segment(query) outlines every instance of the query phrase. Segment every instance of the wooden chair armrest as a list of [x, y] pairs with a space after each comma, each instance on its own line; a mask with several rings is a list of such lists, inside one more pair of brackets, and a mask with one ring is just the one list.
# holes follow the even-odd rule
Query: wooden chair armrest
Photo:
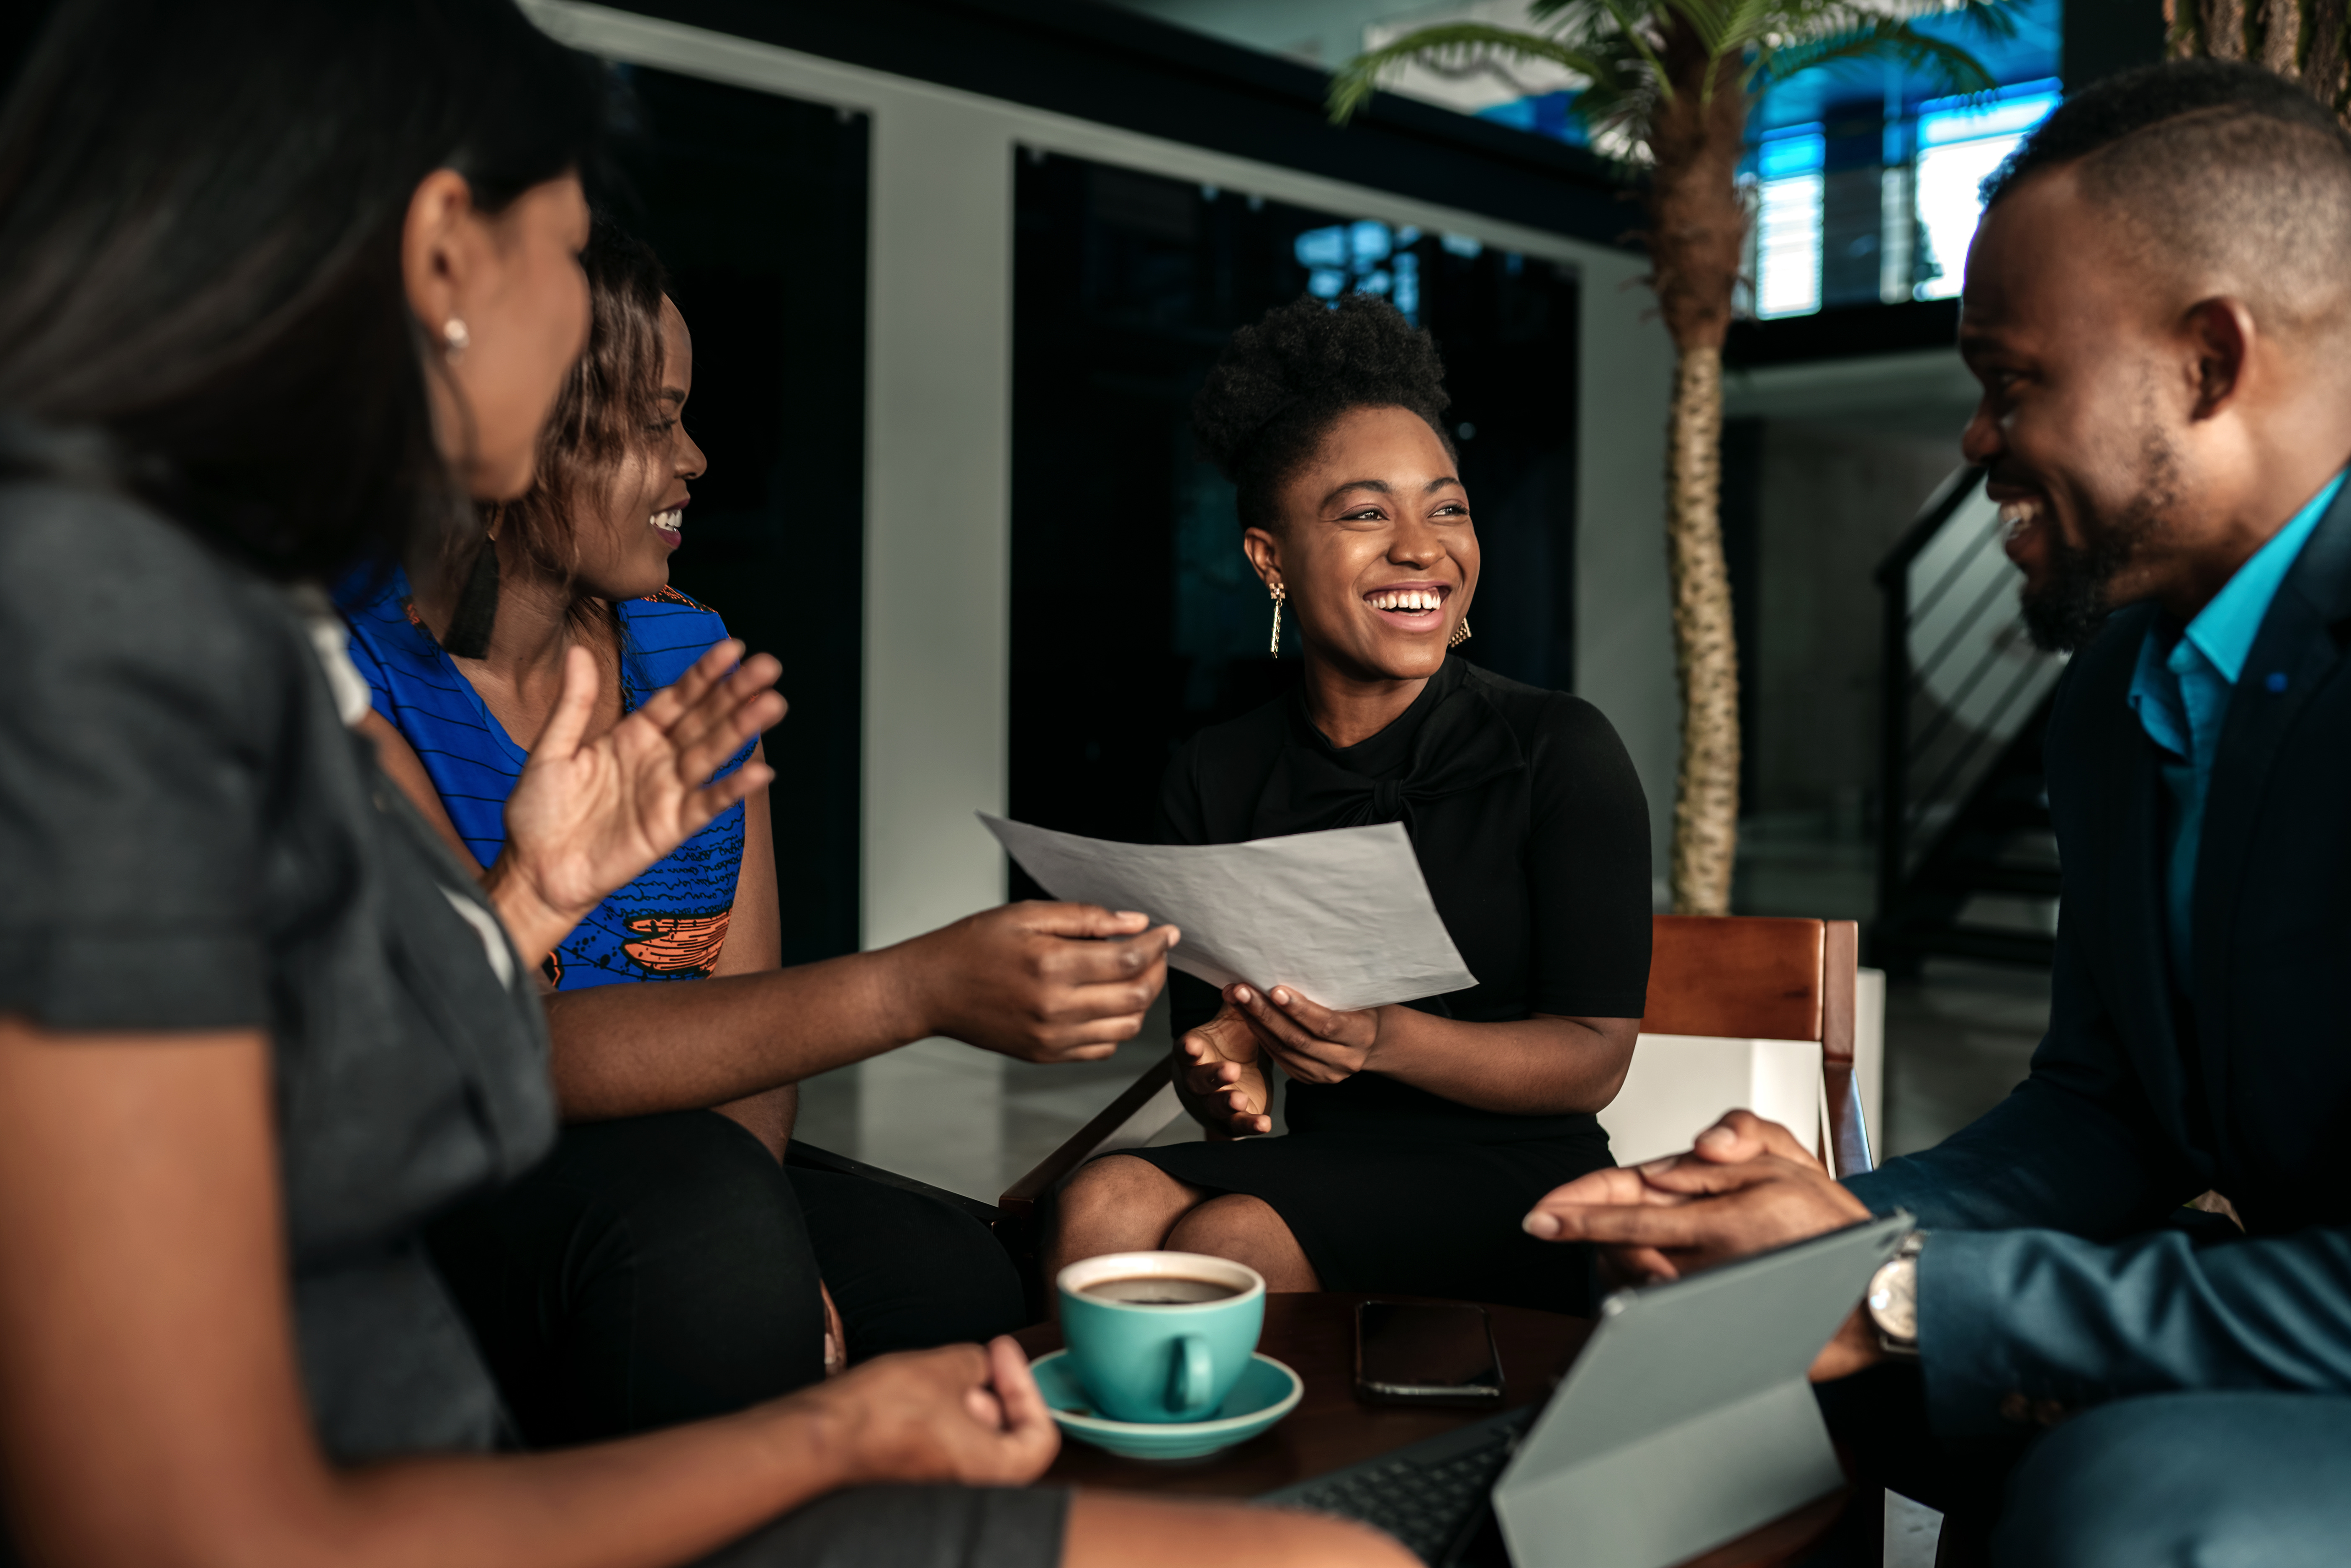
[[1102, 1111], [1002, 1194], [998, 1206], [1005, 1214], [1025, 1218], [1032, 1215], [1037, 1204], [1082, 1163], [1108, 1146], [1133, 1147], [1146, 1142], [1181, 1113], [1180, 1103], [1168, 1107], [1174, 1113], [1157, 1118], [1155, 1126], [1129, 1126], [1144, 1118], [1162, 1094], [1174, 1101], [1170, 1059], [1162, 1056]]
[[1823, 1085], [1831, 1171], [1838, 1179], [1871, 1172], [1874, 1165], [1856, 1072], [1849, 1061], [1842, 1062], [1832, 1060], [1823, 1062]]
[[854, 1176], [939, 1201], [964, 1211], [993, 1228], [1004, 1217], [998, 1207], [840, 1155], [795, 1138], [788, 1143], [784, 1164], [789, 1166]]

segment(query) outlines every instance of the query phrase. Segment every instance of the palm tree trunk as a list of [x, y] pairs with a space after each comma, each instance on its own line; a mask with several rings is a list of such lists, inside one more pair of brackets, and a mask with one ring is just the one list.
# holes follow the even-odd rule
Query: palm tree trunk
[[1739, 677], [1731, 602], [1719, 517], [1721, 354], [1743, 258], [1747, 218], [1735, 179], [1750, 101], [1735, 81], [1736, 59], [1719, 64], [1709, 92], [1705, 49], [1677, 19], [1667, 30], [1663, 57], [1677, 91], [1656, 110], [1649, 140], [1654, 155], [1647, 237], [1656, 294], [1678, 357], [1667, 447], [1667, 552], [1682, 725], [1670, 868], [1674, 910], [1681, 914], [1728, 915], [1737, 842], [1740, 742], [1738, 708]]
[[2316, 100], [2333, 110], [2346, 127], [2351, 126], [2351, 37], [2347, 37], [2346, 0], [2163, 0], [2171, 56], [2252, 61], [2298, 84]]
[[1727, 915], [1736, 852], [1741, 742], [1739, 714], [1739, 679], [1732, 607], [1719, 523], [1719, 460], [1722, 415], [1721, 354], [1717, 345], [1697, 344], [1678, 355], [1669, 423], [1667, 468], [1668, 559], [1678, 688], [1682, 712], [1680, 761], [1675, 809], [1671, 879], [1677, 914]]

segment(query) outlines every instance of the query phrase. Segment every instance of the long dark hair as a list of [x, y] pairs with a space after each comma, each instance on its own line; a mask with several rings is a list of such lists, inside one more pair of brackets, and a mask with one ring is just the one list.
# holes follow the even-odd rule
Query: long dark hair
[[[591, 324], [586, 350], [568, 377], [538, 443], [534, 485], [522, 497], [489, 509], [503, 539], [509, 538], [538, 570], [569, 582], [578, 569], [577, 515], [585, 507], [601, 508], [601, 492], [632, 449], [643, 447], [663, 420], [661, 312], [667, 287], [666, 271], [652, 248], [600, 216], [580, 259], [590, 287]], [[486, 547], [466, 564], [453, 555], [441, 561], [444, 585], [456, 592], [455, 612], [441, 642], [453, 655], [478, 658], [486, 654], [495, 621], [500, 580], [496, 549]], [[619, 629], [610, 606], [590, 598], [573, 598], [569, 615], [576, 630], [610, 632], [617, 645]]]
[[414, 187], [437, 167], [464, 174], [479, 206], [494, 212], [529, 187], [594, 162], [601, 110], [594, 69], [535, 28], [506, 0], [65, 0], [35, 47], [0, 114], [0, 411], [51, 427], [96, 427], [112, 437], [128, 482], [186, 524], [272, 577], [326, 577], [363, 558], [397, 559], [423, 529], [475, 527], [434, 444], [425, 378], [439, 366], [407, 304], [399, 259], [402, 227]]
[[537, 566], [553, 575], [567, 576], [577, 568], [574, 516], [584, 507], [601, 505], [601, 491], [631, 451], [642, 449], [667, 415], [660, 399], [663, 356], [660, 319], [668, 279], [657, 255], [643, 243], [600, 217], [580, 259], [590, 285], [591, 325], [586, 350], [566, 382], [538, 444], [535, 485], [528, 494], [502, 509], [502, 527], [517, 530], [519, 543]]

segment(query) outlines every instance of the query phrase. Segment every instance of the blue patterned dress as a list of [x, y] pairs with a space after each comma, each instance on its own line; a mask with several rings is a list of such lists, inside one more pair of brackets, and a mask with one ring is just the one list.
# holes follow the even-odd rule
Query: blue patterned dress
[[[405, 574], [394, 573], [388, 581], [346, 592], [342, 607], [352, 626], [350, 656], [371, 686], [374, 707], [416, 750], [461, 838], [484, 866], [493, 862], [506, 841], [502, 810], [528, 758], [414, 614]], [[733, 805], [665, 858], [605, 900], [545, 961], [558, 989], [570, 990], [624, 982], [684, 980], [706, 977], [719, 958], [737, 890], [744, 841], [744, 807]], [[672, 588], [659, 594], [614, 605], [622, 637], [622, 701], [626, 712], [682, 676], [710, 646], [728, 635], [720, 616]], [[714, 775], [732, 773], [748, 758], [754, 743], [748, 743]]]

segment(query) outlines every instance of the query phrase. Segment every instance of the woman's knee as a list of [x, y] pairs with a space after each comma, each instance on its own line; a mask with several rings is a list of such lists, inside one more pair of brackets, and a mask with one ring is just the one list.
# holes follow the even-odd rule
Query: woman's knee
[[1082, 1166], [1060, 1193], [1055, 1203], [1056, 1232], [1065, 1237], [1090, 1237], [1105, 1232], [1118, 1233], [1154, 1228], [1159, 1237], [1197, 1202], [1197, 1195], [1146, 1160], [1113, 1154]]

